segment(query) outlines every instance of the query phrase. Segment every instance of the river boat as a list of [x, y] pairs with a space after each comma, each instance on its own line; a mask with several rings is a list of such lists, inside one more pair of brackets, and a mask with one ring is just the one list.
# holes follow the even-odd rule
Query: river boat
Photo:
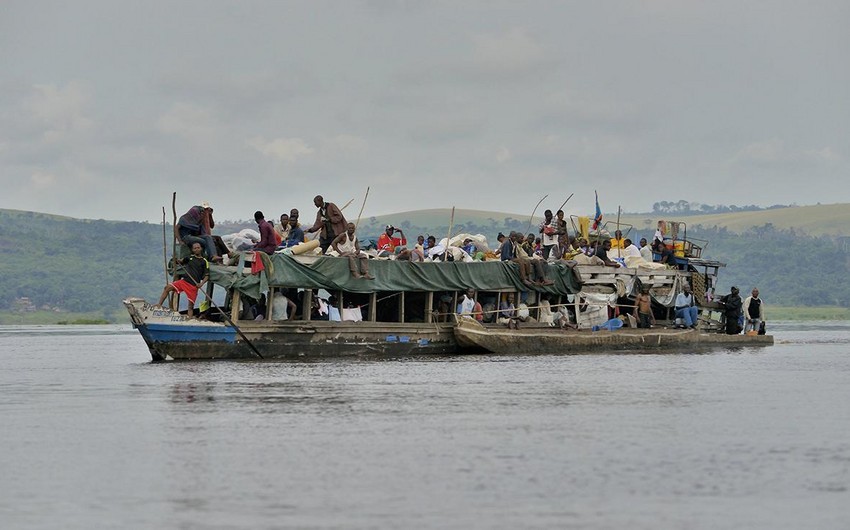
[[[545, 264], [552, 285], [527, 285], [521, 280], [516, 263], [497, 261], [414, 262], [389, 259], [370, 259], [369, 269], [376, 279], [352, 278], [346, 258], [316, 255], [243, 253], [238, 263], [231, 265], [211, 265], [209, 288], [204, 291], [215, 302], [202, 318], [189, 318], [183, 311], [160, 308], [139, 297], [123, 300], [132, 322], [144, 340], [154, 361], [217, 359], [296, 359], [351, 356], [391, 358], [476, 352], [515, 353], [567, 353], [605, 349], [641, 349], [680, 344], [740, 345], [773, 343], [771, 338], [720, 335], [720, 321], [715, 318], [721, 308], [712, 298], [718, 272], [725, 264], [701, 258], [699, 246], [687, 241], [674, 269], [655, 265], [613, 268], [595, 264], [561, 260]], [[635, 295], [641, 288], [649, 291], [653, 301], [653, 310], [660, 327], [674, 326], [673, 301], [685, 283], [691, 284], [701, 312], [699, 333], [664, 330], [623, 330], [601, 333], [586, 331], [607, 321], [614, 309], [630, 312]], [[531, 320], [541, 316], [541, 300], [545, 298], [552, 308], [567, 307], [580, 331], [568, 332], [546, 327], [510, 330], [497, 323], [458, 323], [456, 309], [466, 289], [473, 289], [477, 300], [484, 306], [485, 320], [495, 320], [499, 302], [508, 294], [527, 306]], [[317, 311], [319, 297], [330, 299], [327, 315]], [[277, 303], [284, 296], [294, 302], [295, 310]]]
[[614, 331], [600, 330], [596, 331], [588, 330], [563, 329], [537, 325], [509, 329], [504, 326], [485, 326], [471, 317], [461, 316], [455, 329], [455, 335], [460, 347], [466, 349], [504, 355], [543, 354], [578, 354], [596, 352], [627, 351], [638, 353], [656, 353], [660, 351], [679, 353], [721, 346], [729, 348], [767, 346], [774, 344], [773, 336], [768, 335], [729, 335], [690, 329], [667, 328], [659, 326], [647, 329], [635, 328], [622, 328]]

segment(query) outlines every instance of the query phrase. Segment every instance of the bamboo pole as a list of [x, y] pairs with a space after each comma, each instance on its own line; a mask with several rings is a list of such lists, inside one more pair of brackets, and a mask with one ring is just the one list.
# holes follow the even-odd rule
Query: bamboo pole
[[[177, 241], [176, 235], [177, 225], [176, 200], [176, 191], [174, 191], [172, 195], [173, 230], [175, 232], [172, 236], [172, 267], [173, 265], [172, 281], [177, 281], [177, 263], [176, 265]], [[175, 301], [176, 293], [172, 293], [169, 301], [172, 308], [176, 310]]]
[[358, 214], [357, 221], [355, 224], [355, 232], [359, 226], [359, 223], [361, 219], [362, 213], [365, 207], [366, 202], [369, 194], [370, 188], [371, 187], [367, 186], [366, 194], [365, 194], [361, 208]]
[[[455, 214], [455, 206], [453, 206], [452, 209], [450, 218], [449, 229], [448, 227], [447, 242], [445, 251], [446, 253], [448, 252], [449, 244], [453, 227], [454, 218]], [[446, 255], [447, 258], [447, 253]]]
[[546, 194], [538, 202], [535, 207], [529, 219], [528, 226], [526, 230], [526, 234], [530, 231], [533, 220], [533, 218], [539, 205], [548, 197], [548, 194]]

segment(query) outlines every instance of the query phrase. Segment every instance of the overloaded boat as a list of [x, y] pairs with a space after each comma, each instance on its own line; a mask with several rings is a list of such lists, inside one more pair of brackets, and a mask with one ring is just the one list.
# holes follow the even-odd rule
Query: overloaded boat
[[[347, 259], [321, 255], [243, 253], [238, 264], [210, 266], [210, 288], [202, 291], [212, 304], [201, 318], [189, 318], [184, 312], [158, 307], [139, 297], [124, 300], [134, 327], [140, 332], [154, 361], [213, 359], [288, 359], [347, 356], [397, 357], [491, 352], [501, 354], [547, 353], [551, 354], [622, 350], [687, 351], [700, 346], [762, 346], [774, 343], [771, 335], [721, 335], [718, 314], [723, 312], [714, 295], [718, 271], [725, 264], [701, 258], [701, 247], [684, 237], [677, 242], [674, 267], [628, 263], [618, 268], [561, 259], [544, 265], [552, 285], [523, 283], [516, 262], [486, 261], [413, 262], [390, 259], [370, 259], [369, 268], [375, 279], [352, 278]], [[626, 328], [615, 331], [593, 331], [620, 312], [628, 327], [636, 295], [641, 289], [650, 293], [656, 324], [650, 329]], [[691, 285], [701, 314], [698, 330], [675, 330], [674, 299], [685, 284]], [[479, 319], [457, 316], [459, 303], [470, 288], [481, 305]], [[519, 303], [517, 317], [500, 322], [499, 305], [509, 294]], [[542, 313], [561, 310], [563, 327]]]

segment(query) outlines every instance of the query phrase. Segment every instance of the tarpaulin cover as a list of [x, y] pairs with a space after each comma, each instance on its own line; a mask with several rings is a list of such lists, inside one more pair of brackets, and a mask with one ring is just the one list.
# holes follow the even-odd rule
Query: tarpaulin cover
[[[375, 276], [375, 280], [357, 279], [351, 278], [348, 258], [322, 257], [309, 264], [299, 262], [296, 258], [283, 254], [270, 255], [271, 267], [256, 275], [242, 275], [242, 267], [211, 266], [210, 277], [213, 282], [228, 289], [235, 289], [253, 298], [257, 298], [271, 286], [324, 289], [331, 291], [339, 290], [361, 293], [396, 291], [459, 291], [471, 288], [477, 290], [530, 290], [521, 282], [517, 263], [497, 261], [464, 263], [460, 262], [435, 262], [413, 263], [406, 261], [384, 260], [369, 260], [369, 273]], [[572, 270], [566, 263], [545, 264], [548, 278], [554, 281], [554, 285], [544, 287], [538, 286], [531, 288], [537, 291], [564, 295], [577, 292], [579, 287]]]

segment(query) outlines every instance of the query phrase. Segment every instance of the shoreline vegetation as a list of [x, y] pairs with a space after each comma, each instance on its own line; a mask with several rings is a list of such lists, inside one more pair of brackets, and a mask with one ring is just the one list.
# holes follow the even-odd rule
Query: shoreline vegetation
[[[130, 324], [129, 315], [121, 308], [112, 312], [64, 313], [58, 313], [50, 311], [39, 311], [27, 313], [17, 313], [9, 311], [0, 311], [0, 325], [93, 325]], [[775, 321], [794, 322], [819, 321], [850, 321], [850, 308], [831, 306], [795, 307], [767, 306], [767, 322]]]

